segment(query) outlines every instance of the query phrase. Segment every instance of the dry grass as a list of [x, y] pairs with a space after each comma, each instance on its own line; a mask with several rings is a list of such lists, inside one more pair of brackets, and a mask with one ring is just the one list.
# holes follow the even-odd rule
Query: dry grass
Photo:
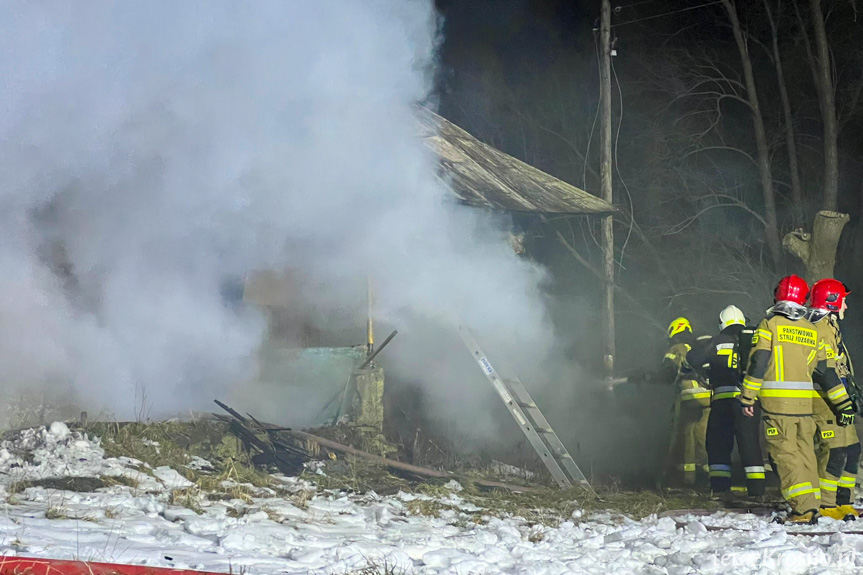
[[463, 490], [456, 494], [466, 502], [481, 507], [482, 511], [475, 513], [466, 513], [442, 501], [453, 493], [439, 481], [419, 484], [409, 491], [433, 498], [412, 500], [406, 503], [409, 513], [438, 517], [443, 510], [456, 510], [462, 517], [477, 522], [481, 516], [516, 516], [524, 518], [528, 523], [546, 526], [557, 526], [563, 521], [572, 520], [574, 511], [581, 510], [585, 517], [595, 513], [608, 512], [622, 514], [638, 519], [654, 514], [673, 509], [701, 508], [712, 509], [718, 508], [718, 504], [703, 493], [685, 490], [661, 493], [647, 490], [624, 490], [613, 484], [595, 486], [596, 495], [578, 486], [567, 489], [545, 488], [519, 493], [502, 490], [480, 490], [468, 478], [459, 478]]
[[355, 570], [346, 572], [345, 575], [407, 575], [406, 571], [402, 569], [397, 569], [386, 562], [380, 563], [371, 560], [365, 567]]
[[68, 510], [64, 507], [60, 506], [52, 506], [47, 509], [45, 513], [45, 518], [50, 520], [67, 519], [69, 518], [69, 514]]
[[580, 487], [574, 487], [567, 489], [545, 488], [529, 492], [516, 493], [497, 490], [482, 493], [469, 483], [464, 483], [465, 490], [457, 494], [467, 501], [485, 509], [484, 513], [493, 515], [519, 516], [531, 523], [553, 526], [572, 518], [575, 511], [580, 510], [587, 514], [605, 512], [624, 514], [636, 519], [673, 509], [703, 508], [710, 509], [718, 508], [718, 504], [709, 498], [707, 494], [694, 491], [682, 491], [661, 493], [647, 490], [623, 490], [612, 484], [595, 486], [596, 495]]
[[106, 486], [106, 482], [103, 479], [94, 477], [51, 477], [43, 479], [18, 481], [10, 485], [7, 491], [12, 494], [23, 492], [25, 489], [33, 487], [40, 487], [51, 490], [83, 492], [91, 492]]
[[171, 505], [179, 506], [187, 508], [198, 514], [204, 513], [200, 504], [204, 496], [201, 491], [196, 485], [188, 488], [171, 490], [169, 501]]
[[106, 476], [104, 475], [100, 477], [106, 487], [117, 486], [124, 486], [132, 489], [136, 489], [139, 487], [139, 483], [135, 480], [126, 476], [119, 475], [117, 476]]
[[[199, 421], [195, 422], [165, 422], [145, 424], [139, 423], [120, 424], [114, 423], [94, 423], [87, 426], [85, 430], [88, 434], [102, 438], [102, 446], [109, 457], [131, 457], [145, 464], [140, 471], [148, 472], [150, 468], [165, 466], [172, 468], [194, 484], [191, 488], [172, 491], [170, 500], [173, 504], [182, 505], [200, 513], [200, 500], [205, 497], [215, 500], [226, 500], [237, 499], [250, 503], [255, 488], [265, 487], [274, 488], [275, 484], [270, 475], [254, 467], [248, 454], [241, 450], [238, 441], [227, 432], [227, 426], [219, 422]], [[196, 469], [189, 466], [194, 456], [202, 457], [212, 465], [212, 469]], [[108, 484], [122, 484], [132, 486], [133, 481], [125, 477], [102, 478]]]
[[414, 499], [406, 502], [406, 509], [410, 515], [418, 515], [434, 517], [440, 517], [441, 512], [446, 511], [452, 511], [459, 512], [458, 508], [448, 504], [444, 503], [437, 499]]
[[385, 467], [364, 459], [347, 456], [347, 457], [328, 462], [324, 470], [324, 474], [320, 474], [307, 470], [301, 474], [300, 478], [308, 481], [320, 489], [327, 490], [341, 490], [362, 493], [373, 491], [380, 493], [394, 493], [400, 489], [411, 490], [411, 482], [403, 478], [394, 475]]
[[[563, 490], [547, 486], [531, 492], [516, 493], [500, 490], [481, 490], [473, 482], [485, 467], [462, 467], [463, 473], [455, 477], [464, 488], [458, 495], [483, 510], [478, 514], [467, 514], [441, 501], [452, 493], [443, 485], [449, 480], [432, 480], [421, 483], [394, 475], [384, 467], [360, 458], [328, 458], [323, 475], [307, 470], [299, 477], [312, 483], [317, 490], [333, 490], [360, 493], [374, 491], [380, 494], [391, 494], [400, 490], [431, 496], [406, 502], [408, 513], [438, 517], [443, 511], [454, 511], [471, 522], [481, 521], [481, 516], [519, 516], [531, 523], [552, 526], [573, 518], [573, 511], [582, 510], [586, 514], [609, 511], [628, 515], [636, 519], [668, 510], [686, 508], [716, 508], [717, 504], [702, 494], [692, 491], [659, 492], [646, 490], [627, 490], [614, 483], [595, 486], [596, 495], [578, 487]], [[309, 490], [289, 491], [265, 472], [256, 468], [221, 422], [198, 421], [146, 424], [92, 424], [85, 430], [92, 435], [100, 436], [107, 455], [133, 457], [152, 467], [169, 466], [194, 483], [192, 487], [172, 492], [170, 502], [200, 512], [201, 500], [238, 500], [250, 507], [257, 488], [270, 488], [303, 509], [316, 492]], [[187, 466], [194, 454], [212, 463], [213, 470], [196, 470]], [[127, 477], [100, 478], [107, 484], [127, 484]], [[247, 511], [239, 504], [231, 513], [242, 515]]]

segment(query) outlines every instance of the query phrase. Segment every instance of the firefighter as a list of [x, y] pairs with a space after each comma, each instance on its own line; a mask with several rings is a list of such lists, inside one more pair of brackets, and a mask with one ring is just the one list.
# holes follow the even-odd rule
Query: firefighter
[[[829, 397], [820, 385], [822, 381], [816, 376], [815, 381], [818, 394], [813, 400], [814, 416], [818, 432], [815, 443], [820, 443], [817, 458], [822, 496], [821, 505], [821, 514], [836, 519], [855, 519], [859, 515], [852, 505], [860, 454], [860, 442], [854, 425], [840, 426], [836, 422], [837, 416], [828, 404]], [[843, 382], [845, 391], [849, 392], [853, 399], [857, 398], [856, 387], [853, 380], [853, 370], [844, 347], [838, 325], [838, 318], [844, 317], [844, 313], [847, 308], [846, 296], [850, 293], [842, 282], [834, 279], [822, 279], [814, 284], [810, 295], [809, 314], [808, 319], [815, 324], [828, 356], [835, 359], [837, 373]], [[855, 400], [852, 405], [855, 412], [859, 409]]]
[[746, 319], [742, 311], [734, 305], [729, 305], [720, 312], [719, 334], [713, 337], [707, 346], [701, 350], [696, 349], [689, 353], [687, 360], [692, 365], [704, 366], [712, 393], [710, 412], [707, 427], [706, 444], [709, 467], [710, 488], [714, 495], [724, 496], [731, 493], [732, 479], [731, 455], [736, 437], [739, 452], [745, 472], [748, 496], [755, 498], [763, 497], [765, 490], [765, 471], [760, 442], [760, 406], [756, 403], [754, 407], [756, 417], [749, 418], [742, 415], [737, 398], [740, 394], [744, 366], [749, 355], [754, 329], [746, 326]]
[[[675, 401], [672, 436], [668, 454], [669, 462], [678, 462], [684, 485], [694, 486], [700, 471], [706, 471], [707, 457], [705, 446], [706, 429], [710, 403], [710, 391], [702, 385], [695, 370], [687, 363], [686, 357], [695, 344], [691, 323], [684, 317], [680, 317], [671, 322], [668, 329], [669, 346], [661, 364], [660, 378], [666, 382], [676, 384], [679, 392]], [[670, 466], [666, 465], [666, 474]]]
[[822, 376], [822, 387], [838, 416], [837, 421], [840, 426], [848, 425], [853, 419], [852, 402], [835, 370], [835, 360], [827, 358], [824, 346], [819, 340], [816, 326], [806, 319], [808, 284], [800, 277], [792, 275], [781, 279], [774, 290], [775, 304], [757, 327], [747, 370], [739, 399], [745, 416], [755, 417], [755, 399], [760, 399], [765, 426], [767, 446], [780, 479], [782, 494], [791, 509], [789, 520], [796, 523], [814, 523], [818, 516], [821, 497], [814, 448], [815, 423], [813, 417], [813, 371]]

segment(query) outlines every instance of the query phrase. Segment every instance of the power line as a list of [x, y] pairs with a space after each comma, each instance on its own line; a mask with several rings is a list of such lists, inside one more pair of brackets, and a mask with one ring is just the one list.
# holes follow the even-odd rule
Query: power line
[[616, 6], [614, 9], [615, 12], [619, 12], [620, 10], [630, 8], [654, 1], [656, 0], [641, 0], [630, 4]]
[[701, 8], [718, 4], [724, 0], [715, 0], [713, 1], [694, 6], [679, 9], [660, 14], [649, 16], [612, 25], [613, 28], [654, 19], [676, 14]]
[[[600, 105], [597, 101], [597, 107], [591, 127], [587, 143], [587, 147], [584, 158], [583, 169], [582, 187], [586, 190], [587, 189], [586, 178], [586, 174], [589, 157], [592, 138], [599, 114], [600, 110]], [[595, 50], [599, 77], [599, 70], [601, 66], [598, 39], [596, 35], [594, 35]]]
[[614, 145], [614, 165], [617, 172], [618, 178], [623, 186], [628, 199], [630, 216], [630, 224], [626, 238], [620, 250], [620, 255], [617, 263], [619, 267], [623, 268], [623, 263], [625, 251], [630, 239], [635, 224], [634, 215], [634, 206], [631, 194], [621, 172], [618, 157], [618, 146], [624, 111], [622, 89], [613, 64], [614, 58], [610, 58], [610, 66], [619, 94], [619, 115], [617, 128]]

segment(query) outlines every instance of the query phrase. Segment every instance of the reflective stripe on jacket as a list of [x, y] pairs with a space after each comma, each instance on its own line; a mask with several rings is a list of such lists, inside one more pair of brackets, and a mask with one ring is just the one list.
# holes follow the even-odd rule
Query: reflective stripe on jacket
[[711, 395], [711, 391], [708, 389], [700, 386], [697, 381], [691, 380], [685, 380], [681, 382], [680, 401], [688, 401], [697, 400], [699, 404], [705, 405], [709, 405]]

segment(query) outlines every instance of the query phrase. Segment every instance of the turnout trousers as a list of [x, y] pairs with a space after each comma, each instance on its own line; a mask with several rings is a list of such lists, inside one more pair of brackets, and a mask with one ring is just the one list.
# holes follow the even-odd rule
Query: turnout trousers
[[768, 451], [775, 465], [780, 481], [781, 493], [795, 514], [802, 514], [811, 511], [818, 512], [821, 500], [816, 458], [814, 450], [815, 422], [812, 416], [788, 416], [765, 413], [763, 418]]
[[860, 443], [855, 426], [840, 427], [836, 423], [836, 417], [831, 411], [817, 408], [814, 417], [818, 432], [815, 439], [820, 486], [822, 496], [821, 507], [830, 507], [854, 504], [853, 500], [860, 457]]
[[745, 472], [748, 495], [752, 497], [762, 496], [765, 492], [765, 471], [760, 442], [761, 412], [759, 402], [755, 403], [755, 417], [744, 417], [739, 403], [735, 397], [716, 400], [712, 403], [707, 428], [706, 446], [710, 473], [710, 487], [713, 492], [729, 492], [732, 486], [731, 457], [736, 438], [739, 455]]
[[684, 485], [690, 486], [695, 485], [698, 472], [704, 472], [707, 467], [706, 438], [706, 431], [710, 408], [705, 406], [694, 400], [678, 400], [675, 405], [672, 435], [669, 451], [669, 462], [673, 462]]
[[[861, 454], [861, 445], [859, 438], [846, 448], [846, 462], [844, 471], [841, 476], [836, 500], [837, 506], [849, 505], [853, 506], [855, 498], [856, 482], [859, 469]], [[853, 430], [856, 438], [856, 430]]]

